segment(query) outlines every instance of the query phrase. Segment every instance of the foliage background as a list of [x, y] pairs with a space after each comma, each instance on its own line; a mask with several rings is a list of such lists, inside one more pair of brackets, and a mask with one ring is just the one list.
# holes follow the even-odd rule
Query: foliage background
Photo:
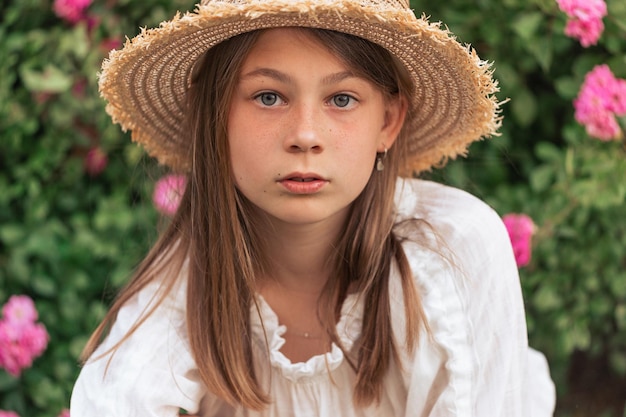
[[[193, 1], [157, 0], [146, 2], [123, 0], [95, 0], [89, 8], [90, 23], [68, 24], [54, 14], [51, 0], [7, 0], [0, 7], [0, 304], [12, 294], [29, 294], [34, 300], [52, 339], [46, 353], [17, 379], [0, 370], [0, 409], [16, 411], [24, 416], [55, 416], [68, 405], [72, 385], [79, 369], [77, 359], [81, 348], [113, 297], [156, 235], [157, 214], [150, 201], [153, 184], [162, 171], [111, 122], [98, 95], [96, 73], [111, 44], [172, 16], [174, 11], [191, 9]], [[531, 216], [537, 225], [532, 263], [520, 271], [526, 301], [530, 343], [547, 354], [559, 394], [557, 416], [623, 416], [626, 382], [626, 217], [622, 215], [626, 196], [626, 155], [623, 143], [592, 140], [574, 120], [572, 102], [586, 73], [596, 64], [608, 63], [617, 77], [626, 78], [626, 1], [610, 0], [605, 32], [598, 45], [586, 49], [562, 34], [566, 19], [553, 0], [450, 0], [445, 2], [411, 1], [413, 9], [445, 22], [461, 41], [473, 44], [483, 59], [495, 62], [495, 74], [502, 84], [500, 97], [512, 99], [504, 107], [505, 121], [501, 137], [473, 145], [469, 157], [425, 176], [463, 188], [488, 201], [499, 213], [522, 212]], [[108, 165], [102, 173], [90, 176], [84, 168], [86, 153], [95, 146], [108, 154]]]

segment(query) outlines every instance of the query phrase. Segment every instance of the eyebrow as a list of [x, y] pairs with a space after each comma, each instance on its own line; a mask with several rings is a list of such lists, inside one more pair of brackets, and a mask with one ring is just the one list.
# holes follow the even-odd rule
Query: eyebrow
[[[241, 79], [253, 78], [255, 77], [262, 76], [270, 78], [282, 83], [287, 84], [293, 83], [292, 79], [289, 75], [277, 70], [269, 68], [258, 68], [242, 75]], [[330, 74], [322, 78], [321, 83], [325, 85], [331, 85], [342, 81], [348, 78], [360, 78], [351, 71], [343, 71]]]
[[253, 78], [262, 76], [263, 77], [267, 77], [275, 80], [285, 84], [289, 84], [292, 83], [292, 78], [286, 74], [274, 69], [266, 68], [257, 68], [241, 76], [241, 79]]

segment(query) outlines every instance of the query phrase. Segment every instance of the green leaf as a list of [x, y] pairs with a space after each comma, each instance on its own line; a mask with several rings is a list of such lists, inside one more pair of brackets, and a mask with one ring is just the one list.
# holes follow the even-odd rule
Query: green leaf
[[61, 70], [51, 64], [47, 64], [42, 71], [40, 71], [25, 67], [22, 67], [20, 71], [20, 75], [27, 89], [32, 92], [37, 92], [58, 93], [68, 91], [72, 85], [72, 78]]
[[524, 40], [527, 41], [531, 40], [541, 24], [546, 18], [545, 14], [538, 12], [528, 12], [519, 15], [512, 23], [512, 28], [517, 35]]
[[25, 235], [24, 226], [17, 224], [13, 224], [9, 223], [9, 224], [0, 225], [0, 239], [6, 246], [11, 246], [16, 244], [23, 239]]
[[561, 77], [555, 80], [554, 84], [557, 92], [564, 99], [569, 100], [573, 100], [578, 94], [581, 85], [579, 81], [573, 77], [569, 76]]
[[555, 172], [554, 168], [550, 165], [544, 165], [536, 168], [532, 172], [530, 177], [530, 181], [531, 189], [536, 192], [539, 193], [548, 189], [551, 185], [555, 177]]
[[19, 379], [10, 375], [3, 370], [1, 371], [0, 372], [0, 392], [5, 392], [19, 386]]
[[48, 297], [52, 297], [56, 295], [57, 291], [57, 286], [55, 280], [48, 276], [40, 275], [35, 275], [32, 280], [32, 284], [33, 290], [42, 296]]
[[548, 72], [549, 69], [552, 63], [553, 57], [552, 42], [550, 38], [541, 38], [527, 44], [526, 47], [531, 53], [538, 63], [544, 72]]
[[533, 298], [533, 302], [536, 307], [539, 311], [548, 311], [556, 309], [561, 307], [562, 303], [561, 297], [559, 295], [552, 286], [546, 285], [542, 285], [539, 289]]
[[532, 93], [526, 89], [519, 89], [512, 98], [511, 108], [514, 116], [520, 125], [524, 126], [528, 126], [535, 120], [537, 113], [537, 105], [536, 100]]
[[549, 142], [541, 142], [536, 145], [535, 150], [536, 155], [543, 161], [548, 162], [559, 162], [562, 158], [562, 150], [554, 144]]
[[619, 304], [615, 309], [615, 314], [614, 312], [615, 320], [617, 325], [618, 331], [622, 332], [622, 333], [626, 332], [626, 304]]

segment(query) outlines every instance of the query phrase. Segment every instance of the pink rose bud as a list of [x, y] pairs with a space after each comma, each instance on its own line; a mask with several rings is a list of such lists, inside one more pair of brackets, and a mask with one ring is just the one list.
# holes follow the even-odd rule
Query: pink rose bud
[[0, 410], [0, 417], [20, 417], [18, 414], [12, 411], [10, 411]]
[[56, 15], [70, 23], [75, 24], [85, 19], [86, 17], [86, 10], [90, 5], [92, 0], [54, 0], [53, 9]]
[[99, 147], [95, 147], [89, 150], [85, 158], [84, 163], [85, 170], [88, 174], [92, 176], [96, 176], [100, 174], [106, 167], [108, 163], [108, 157], [106, 153]]
[[122, 42], [121, 38], [117, 37], [113, 37], [111, 38], [107, 38], [101, 41], [99, 47], [103, 54], [107, 54], [112, 50], [118, 49], [122, 47]]
[[163, 177], [157, 181], [153, 194], [153, 203], [158, 211], [168, 216], [173, 216], [177, 211], [185, 189], [187, 180], [185, 176], [171, 174]]
[[509, 235], [518, 267], [526, 266], [530, 261], [531, 257], [532, 247], [531, 242], [535, 229], [534, 223], [530, 217], [524, 214], [508, 214], [503, 217], [503, 221]]
[[74, 98], [80, 99], [84, 98], [87, 87], [87, 81], [85, 78], [81, 78], [77, 80], [76, 80], [72, 86], [71, 91], [72, 94]]

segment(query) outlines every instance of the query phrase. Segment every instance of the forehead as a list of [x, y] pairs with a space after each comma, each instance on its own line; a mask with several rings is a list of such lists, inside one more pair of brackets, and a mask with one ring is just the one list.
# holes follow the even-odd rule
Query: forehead
[[261, 31], [243, 63], [243, 67], [249, 67], [261, 63], [287, 64], [291, 63], [304, 65], [323, 64], [346, 69], [346, 63], [328, 47], [322, 43], [312, 30], [303, 28], [274, 28]]

